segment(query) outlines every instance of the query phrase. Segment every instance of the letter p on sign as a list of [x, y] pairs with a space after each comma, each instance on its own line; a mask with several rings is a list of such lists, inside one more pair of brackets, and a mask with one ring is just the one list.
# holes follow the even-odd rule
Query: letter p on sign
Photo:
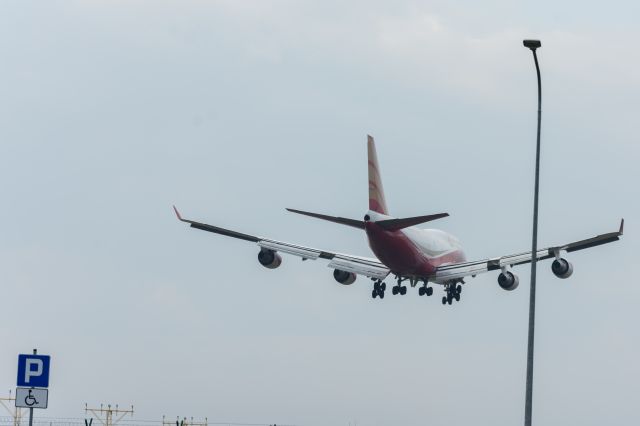
[[24, 376], [25, 383], [29, 383], [32, 377], [38, 378], [42, 375], [43, 367], [43, 361], [40, 359], [26, 358], [25, 378]]
[[49, 376], [50, 356], [46, 355], [32, 355], [20, 354], [18, 362], [18, 371], [17, 386], [47, 388], [49, 384]]

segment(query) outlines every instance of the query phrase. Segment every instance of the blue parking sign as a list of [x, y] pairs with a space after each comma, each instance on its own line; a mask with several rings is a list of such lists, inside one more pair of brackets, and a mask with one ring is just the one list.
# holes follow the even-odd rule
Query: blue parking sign
[[18, 361], [18, 369], [17, 386], [32, 387], [47, 388], [49, 384], [49, 378], [50, 356], [44, 355], [20, 354]]

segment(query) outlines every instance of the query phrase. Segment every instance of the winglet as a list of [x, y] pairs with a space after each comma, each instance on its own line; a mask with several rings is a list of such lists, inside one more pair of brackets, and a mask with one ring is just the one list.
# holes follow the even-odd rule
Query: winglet
[[621, 236], [623, 235], [624, 227], [624, 218], [622, 218], [621, 221], [619, 230], [618, 234]]
[[175, 213], [177, 217], [180, 221], [187, 222], [185, 219], [183, 219], [181, 215], [175, 205], [173, 205], [173, 208]]

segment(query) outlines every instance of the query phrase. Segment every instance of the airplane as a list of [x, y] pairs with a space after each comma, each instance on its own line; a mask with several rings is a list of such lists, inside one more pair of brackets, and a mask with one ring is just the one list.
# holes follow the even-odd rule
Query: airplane
[[[474, 261], [467, 261], [460, 241], [452, 235], [438, 229], [422, 229], [415, 226], [447, 217], [449, 213], [443, 213], [403, 218], [396, 218], [390, 215], [385, 199], [373, 136], [367, 136], [369, 195], [369, 208], [362, 220], [352, 219], [287, 208], [291, 212], [364, 230], [370, 247], [377, 258], [370, 258], [317, 249], [247, 234], [183, 218], [177, 208], [173, 206], [177, 218], [194, 228], [255, 243], [259, 246], [258, 260], [261, 265], [270, 269], [278, 268], [282, 262], [281, 253], [297, 256], [305, 260], [325, 259], [329, 261], [328, 267], [333, 268], [334, 279], [342, 285], [352, 285], [358, 274], [373, 280], [372, 298], [384, 299], [386, 287], [384, 280], [390, 275], [395, 276], [396, 284], [392, 289], [392, 295], [406, 295], [407, 289], [402, 282], [409, 281], [411, 288], [423, 283], [418, 289], [419, 296], [432, 296], [434, 287], [428, 284], [436, 284], [444, 287], [443, 305], [459, 301], [465, 278], [491, 271], [500, 271], [497, 280], [500, 287], [508, 291], [515, 290], [519, 284], [519, 277], [512, 271], [512, 267], [530, 263], [532, 258], [531, 251]], [[573, 272], [573, 265], [562, 256], [566, 253], [589, 248], [619, 240], [623, 233], [624, 219], [621, 219], [619, 230], [582, 240], [536, 250], [537, 260], [554, 259], [550, 267], [555, 276], [562, 279], [569, 278]]]

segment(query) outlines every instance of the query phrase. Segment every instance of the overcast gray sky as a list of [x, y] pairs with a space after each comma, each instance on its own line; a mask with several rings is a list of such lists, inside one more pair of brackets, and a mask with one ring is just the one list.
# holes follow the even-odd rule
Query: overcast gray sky
[[170, 206], [177, 203], [185, 216], [259, 235], [354, 254], [371, 255], [363, 232], [286, 213], [285, 206], [356, 218], [366, 212], [366, 133], [375, 135], [390, 213], [400, 216], [450, 212], [437, 226], [461, 238], [470, 259], [524, 251], [530, 244], [536, 109], [535, 72], [530, 52], [522, 47], [522, 38], [542, 39], [543, 109], [540, 245], [555, 244], [615, 230], [622, 215], [628, 222], [622, 242], [570, 255], [576, 271], [568, 281], [554, 279], [548, 262], [539, 266], [534, 405], [534, 421], [547, 425], [638, 424], [640, 291], [634, 266], [639, 247], [635, 231], [638, 220], [640, 56], [637, 2], [545, 1], [237, 1], [4, 1], [0, 3], [0, 179], [4, 182], [0, 215], [0, 390], [14, 388], [17, 356], [34, 348], [53, 357], [49, 410], [39, 416], [83, 417], [84, 403], [135, 404], [137, 420], [188, 415], [222, 421], [295, 423], [305, 425], [416, 425], [519, 424], [523, 417], [529, 268], [518, 268], [522, 284], [514, 293], [500, 290], [492, 273], [470, 280], [458, 305], [442, 307], [439, 288], [431, 299], [409, 294], [372, 301], [369, 281], [361, 278], [351, 287], [337, 285], [325, 264], [286, 257], [281, 268], [271, 271], [258, 265], [255, 245], [193, 230], [176, 221]]

